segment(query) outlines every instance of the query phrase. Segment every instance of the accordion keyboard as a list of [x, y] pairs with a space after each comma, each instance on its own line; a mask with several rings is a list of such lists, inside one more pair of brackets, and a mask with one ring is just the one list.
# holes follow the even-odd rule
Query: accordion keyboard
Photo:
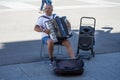
[[52, 20], [50, 21], [46, 23], [45, 22], [47, 29], [49, 29], [51, 33], [50, 36], [50, 38], [54, 41], [52, 42], [57, 42], [58, 41], [57, 38], [56, 33], [55, 33]]

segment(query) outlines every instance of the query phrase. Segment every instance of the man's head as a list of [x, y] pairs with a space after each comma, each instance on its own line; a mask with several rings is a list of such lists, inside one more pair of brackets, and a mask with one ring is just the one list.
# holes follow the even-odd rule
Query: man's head
[[53, 6], [49, 4], [47, 4], [44, 9], [45, 14], [49, 16], [51, 16], [53, 10]]

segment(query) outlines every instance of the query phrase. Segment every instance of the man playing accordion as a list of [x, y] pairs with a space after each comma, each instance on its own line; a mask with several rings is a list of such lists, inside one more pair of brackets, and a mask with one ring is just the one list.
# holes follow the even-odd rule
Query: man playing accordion
[[[52, 63], [53, 60], [53, 55], [54, 45], [54, 41], [50, 38], [49, 34], [52, 32], [50, 30], [46, 28], [45, 22], [49, 20], [54, 18], [55, 17], [57, 16], [53, 14], [52, 15], [53, 7], [52, 5], [46, 5], [44, 9], [45, 14], [43, 16], [39, 17], [36, 23], [34, 30], [38, 32], [40, 32], [41, 39], [44, 44], [47, 44], [48, 48], [47, 46], [48, 50], [49, 57]], [[70, 57], [71, 58], [75, 58], [74, 53], [71, 46], [70, 42], [66, 39], [62, 39], [64, 40], [58, 40], [58, 44], [59, 42], [60, 44], [65, 46]], [[70, 24], [67, 20], [67, 24], [70, 28]]]

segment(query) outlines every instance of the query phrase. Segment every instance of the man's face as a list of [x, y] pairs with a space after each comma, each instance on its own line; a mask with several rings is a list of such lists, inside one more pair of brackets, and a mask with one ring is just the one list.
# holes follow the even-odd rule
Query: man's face
[[51, 16], [53, 9], [54, 8], [50, 5], [46, 5], [45, 10], [44, 10], [46, 14], [46, 15]]

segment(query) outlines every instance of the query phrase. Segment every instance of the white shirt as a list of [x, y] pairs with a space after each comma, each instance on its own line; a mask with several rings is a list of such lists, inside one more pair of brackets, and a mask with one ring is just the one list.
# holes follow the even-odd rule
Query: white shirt
[[[43, 16], [45, 16], [49, 18], [39, 17], [36, 23], [36, 25], [39, 25], [42, 29], [46, 29], [46, 27], [45, 22], [49, 20], [48, 18], [53, 19], [53, 15], [49, 16], [48, 16], [44, 14]], [[40, 32], [40, 37], [41, 39], [46, 36], [47, 36], [49, 35], [43, 32]], [[55, 14], [55, 16], [56, 16], [56, 15]]]

